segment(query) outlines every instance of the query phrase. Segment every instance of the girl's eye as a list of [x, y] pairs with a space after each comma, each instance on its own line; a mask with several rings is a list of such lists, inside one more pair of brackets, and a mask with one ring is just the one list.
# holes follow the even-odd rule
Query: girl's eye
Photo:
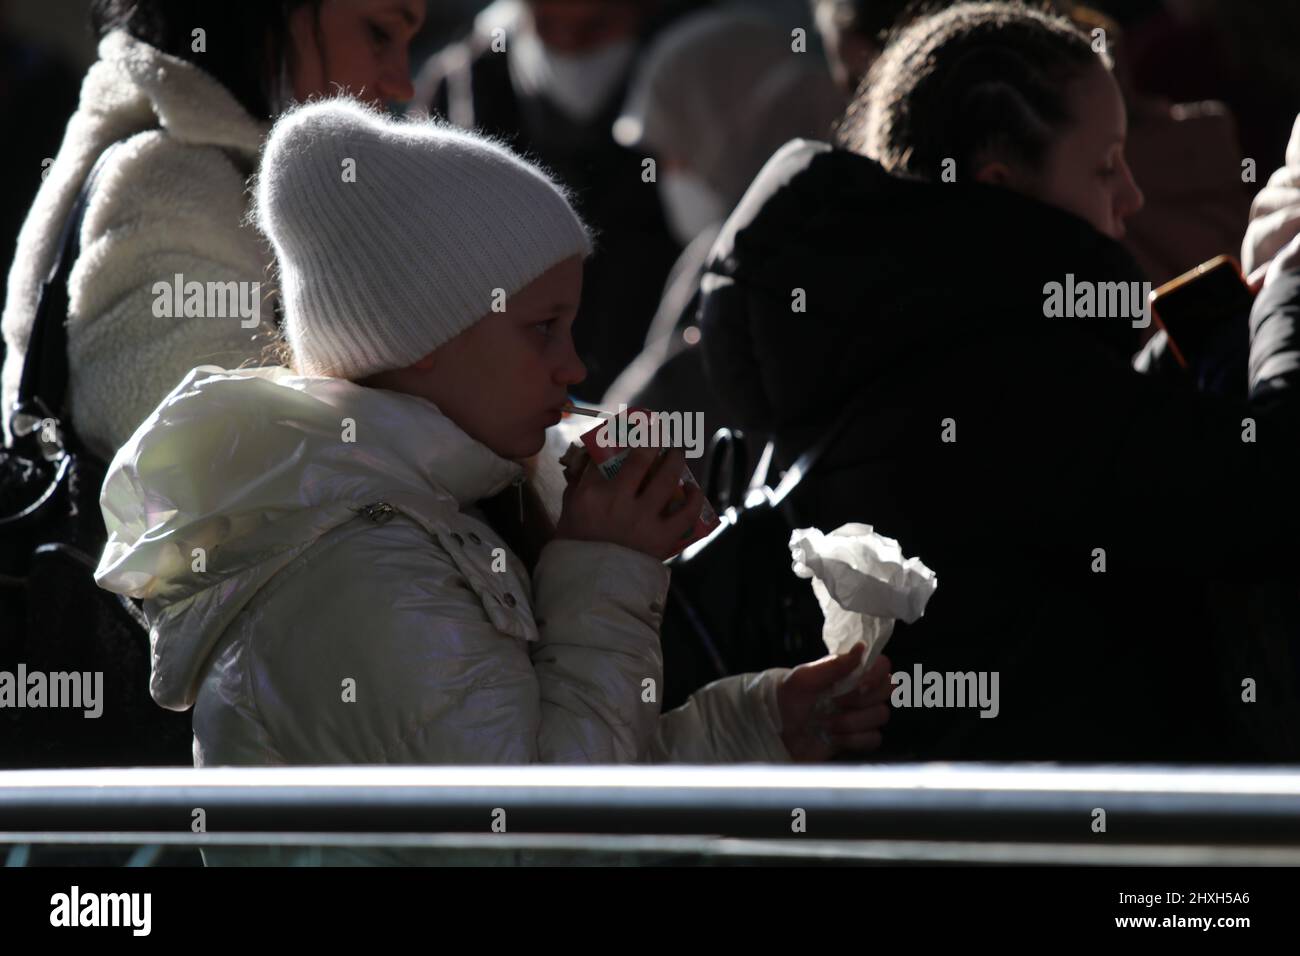
[[534, 328], [541, 330], [544, 338], [550, 338], [556, 320], [552, 319], [536, 324]]
[[372, 37], [378, 45], [386, 45], [391, 41], [391, 36], [381, 27], [373, 22], [368, 24]]

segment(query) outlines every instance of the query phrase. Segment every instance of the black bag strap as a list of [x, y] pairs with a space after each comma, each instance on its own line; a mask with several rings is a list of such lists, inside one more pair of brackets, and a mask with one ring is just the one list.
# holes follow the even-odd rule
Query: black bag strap
[[[827, 451], [843, 434], [851, 423], [861, 412], [869, 400], [869, 396], [864, 396], [847, 405], [828, 430], [809, 448], [803, 452], [785, 472], [777, 486], [771, 493], [770, 499], [773, 506], [780, 504], [810, 472]], [[776, 444], [769, 442], [774, 450]]]
[[[706, 492], [716, 495], [721, 490], [726, 496], [719, 496], [719, 512], [725, 512], [724, 521], [709, 535], [691, 544], [672, 560], [677, 567], [686, 564], [705, 551], [709, 543], [727, 527], [738, 523], [746, 511], [754, 507], [767, 507], [777, 510], [783, 502], [808, 475], [830, 447], [841, 437], [851, 422], [867, 407], [873, 396], [869, 393], [864, 393], [848, 404], [826, 432], [787, 468], [774, 490], [766, 480], [766, 473], [776, 449], [775, 440], [768, 441], [744, 492], [740, 492], [734, 469], [735, 462], [743, 455], [746, 441], [743, 432], [725, 428], [719, 429], [712, 438], [709, 448], [709, 466], [704, 486]], [[724, 468], [731, 468], [731, 480], [725, 489], [721, 489], [719, 476]], [[786, 517], [794, 525], [791, 517], [787, 512]]]
[[747, 489], [745, 483], [748, 477], [743, 470], [748, 459], [748, 442], [744, 432], [737, 428], [723, 427], [716, 430], [709, 443], [707, 453], [707, 463], [702, 486], [708, 499], [718, 511], [724, 511], [732, 507], [743, 507]]
[[72, 268], [80, 253], [80, 233], [89, 199], [108, 158], [120, 143], [114, 142], [103, 151], [92, 167], [63, 226], [53, 260], [39, 292], [32, 329], [24, 359], [15, 410], [63, 420], [64, 416], [69, 371], [67, 347], [68, 284]]

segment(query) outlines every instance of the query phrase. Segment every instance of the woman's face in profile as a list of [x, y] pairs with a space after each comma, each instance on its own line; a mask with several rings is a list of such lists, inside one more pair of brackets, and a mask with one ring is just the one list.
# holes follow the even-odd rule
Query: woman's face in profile
[[409, 44], [424, 22], [425, 4], [419, 0], [323, 0], [318, 12], [311, 3], [299, 5], [290, 16], [291, 70], [295, 100], [304, 101], [313, 95], [331, 95], [345, 90], [362, 100], [382, 105], [408, 101], [414, 96], [408, 54]]
[[1126, 111], [1118, 85], [1109, 70], [1099, 61], [1071, 84], [1068, 95], [1073, 124], [1050, 146], [1042, 173], [1035, 177], [1028, 191], [1040, 200], [1067, 210], [1091, 223], [1097, 230], [1117, 240], [1125, 236], [1125, 220], [1142, 209], [1143, 197], [1125, 160], [1127, 129]]

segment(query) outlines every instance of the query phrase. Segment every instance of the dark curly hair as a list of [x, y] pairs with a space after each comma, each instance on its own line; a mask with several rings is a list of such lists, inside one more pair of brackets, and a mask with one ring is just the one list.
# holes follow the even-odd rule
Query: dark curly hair
[[[127, 0], [91, 0], [91, 22], [97, 38], [119, 29], [170, 55], [193, 63], [218, 80], [253, 117], [269, 120], [271, 113], [271, 86], [289, 51], [288, 21], [295, 9], [308, 4], [318, 17], [321, 0]], [[206, 31], [206, 52], [196, 54], [192, 49], [192, 30], [201, 27]]]
[[874, 159], [890, 172], [926, 180], [939, 179], [945, 159], [955, 159], [959, 169], [969, 169], [990, 154], [1033, 170], [1041, 169], [1050, 142], [1072, 121], [1066, 93], [1070, 83], [1095, 64], [1111, 65], [1107, 54], [1095, 52], [1089, 39], [1066, 18], [1019, 3], [961, 3], [915, 20], [900, 30], [873, 66], [836, 132], [839, 145]]

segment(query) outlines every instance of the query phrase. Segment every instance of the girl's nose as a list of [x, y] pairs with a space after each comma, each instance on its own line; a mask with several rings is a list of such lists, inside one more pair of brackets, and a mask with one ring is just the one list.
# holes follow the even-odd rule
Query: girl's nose
[[565, 359], [557, 369], [555, 378], [558, 383], [568, 388], [581, 383], [587, 376], [587, 370], [585, 365], [579, 357], [571, 339]]

